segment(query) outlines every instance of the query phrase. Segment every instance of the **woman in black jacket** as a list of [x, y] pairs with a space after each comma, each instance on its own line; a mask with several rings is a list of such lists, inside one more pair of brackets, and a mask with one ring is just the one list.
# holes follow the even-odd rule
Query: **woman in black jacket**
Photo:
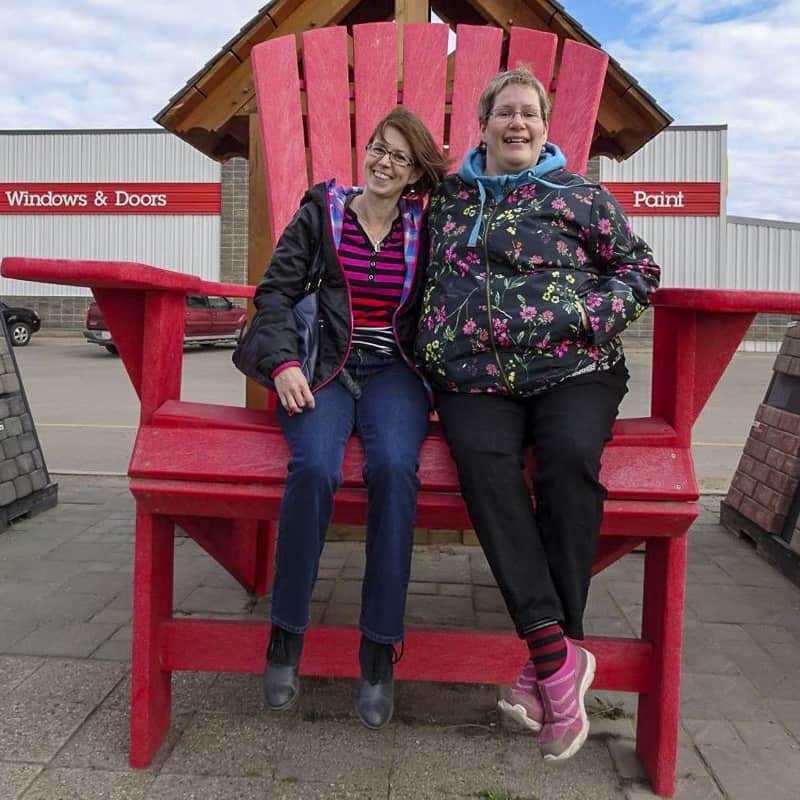
[[[272, 710], [285, 710], [295, 703], [299, 692], [298, 668], [321, 551], [333, 509], [334, 494], [341, 483], [344, 448], [352, 432], [360, 437], [364, 452], [369, 509], [366, 536], [366, 564], [362, 589], [360, 664], [362, 677], [357, 702], [358, 715], [368, 728], [378, 729], [392, 716], [394, 643], [401, 642], [416, 508], [418, 454], [428, 428], [429, 392], [410, 355], [418, 318], [422, 275], [422, 197], [441, 182], [447, 162], [418, 117], [398, 106], [378, 124], [366, 147], [364, 188], [342, 188], [331, 182], [311, 188], [283, 234], [254, 299], [262, 338], [257, 368], [279, 395], [278, 417], [291, 453], [287, 483], [281, 507], [271, 614], [272, 627], [264, 676], [265, 701]], [[323, 259], [319, 299], [319, 342], [315, 363], [304, 373], [293, 309], [306, 292], [316, 257]]]

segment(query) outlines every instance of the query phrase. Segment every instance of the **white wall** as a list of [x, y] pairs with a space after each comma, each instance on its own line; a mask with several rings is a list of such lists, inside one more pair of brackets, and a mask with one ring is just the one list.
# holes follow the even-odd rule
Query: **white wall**
[[[220, 244], [220, 217], [216, 215], [152, 215], [148, 214], [114, 215], [87, 214], [81, 215], [17, 215], [1, 214], [0, 219], [0, 256], [54, 257], [136, 261], [197, 275], [210, 280], [219, 280]], [[22, 183], [139, 182], [220, 183], [220, 166], [170, 133], [154, 129], [143, 131], [82, 131], [0, 132], [0, 183]], [[0, 279], [0, 294], [36, 296], [86, 295], [88, 290]]]

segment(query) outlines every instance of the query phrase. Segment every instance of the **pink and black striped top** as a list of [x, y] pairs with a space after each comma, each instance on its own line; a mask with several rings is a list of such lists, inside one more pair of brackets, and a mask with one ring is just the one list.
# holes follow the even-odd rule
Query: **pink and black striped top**
[[349, 208], [345, 212], [341, 240], [338, 252], [350, 289], [354, 323], [352, 346], [365, 348], [387, 355], [396, 354], [397, 350], [392, 327], [392, 317], [400, 302], [405, 274], [405, 265], [403, 253], [404, 243], [402, 220], [399, 214], [389, 232], [375, 250], [360, 224], [354, 211]]

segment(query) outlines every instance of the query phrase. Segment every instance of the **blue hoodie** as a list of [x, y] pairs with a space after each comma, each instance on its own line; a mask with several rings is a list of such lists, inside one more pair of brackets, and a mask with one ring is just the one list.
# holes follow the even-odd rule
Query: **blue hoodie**
[[519, 173], [511, 175], [485, 175], [486, 156], [484, 151], [477, 147], [468, 151], [458, 172], [458, 176], [469, 185], [477, 185], [480, 197], [480, 208], [468, 242], [469, 247], [475, 247], [483, 216], [487, 189], [491, 193], [495, 200], [499, 201], [516, 188], [535, 182], [550, 188], [562, 189], [564, 184], [556, 185], [547, 182], [541, 176], [564, 167], [567, 160], [557, 145], [546, 141], [536, 165]]

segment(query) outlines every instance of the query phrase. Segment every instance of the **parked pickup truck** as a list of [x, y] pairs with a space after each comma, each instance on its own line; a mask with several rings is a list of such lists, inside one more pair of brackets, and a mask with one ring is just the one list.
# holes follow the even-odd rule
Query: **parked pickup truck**
[[[186, 295], [184, 334], [184, 344], [198, 344], [204, 346], [212, 346], [218, 343], [237, 343], [242, 334], [246, 321], [246, 309], [237, 307], [227, 298], [220, 296]], [[117, 349], [98, 304], [92, 301], [87, 310], [86, 326], [83, 334], [89, 342], [102, 346], [111, 353], [115, 354]]]

